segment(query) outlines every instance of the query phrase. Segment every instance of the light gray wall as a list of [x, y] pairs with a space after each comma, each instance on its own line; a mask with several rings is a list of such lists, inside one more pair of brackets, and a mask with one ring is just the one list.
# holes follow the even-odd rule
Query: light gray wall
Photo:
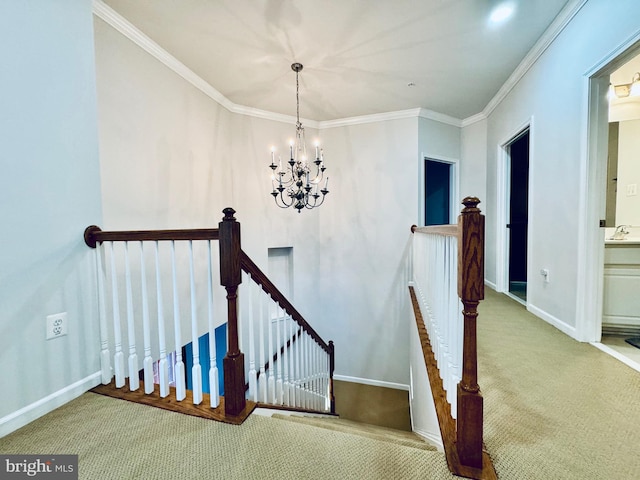
[[[497, 273], [497, 214], [502, 205], [498, 205], [499, 146], [515, 133], [518, 127], [532, 118], [530, 171], [529, 266], [528, 300], [530, 309], [570, 333], [576, 324], [577, 243], [578, 239], [580, 196], [584, 181], [580, 173], [586, 162], [587, 79], [585, 73], [594, 67], [639, 30], [640, 4], [633, 0], [616, 0], [614, 9], [607, 0], [589, 0], [580, 11], [495, 110], [489, 115], [487, 129], [487, 202], [484, 207], [487, 218], [487, 245], [486, 274], [489, 281], [495, 282]], [[549, 268], [551, 283], [545, 284], [538, 273], [541, 268]]]
[[[98, 382], [98, 348], [94, 293], [92, 289], [93, 255], [82, 239], [85, 227], [101, 220], [97, 137], [92, 12], [91, 0], [25, 0], [0, 3], [0, 29], [5, 40], [0, 43], [3, 73], [0, 77], [0, 149], [0, 216], [2, 228], [0, 267], [0, 383], [4, 394], [0, 407], [0, 436], [72, 398]], [[46, 315], [68, 312], [68, 336], [45, 341]], [[19, 411], [21, 418], [12, 415]]]
[[478, 197], [481, 201], [479, 208], [484, 211], [486, 207], [487, 200], [486, 196], [487, 164], [487, 120], [481, 120], [462, 128], [461, 135], [460, 189], [459, 194], [460, 199], [470, 196]]
[[318, 282], [320, 295], [314, 303], [316, 316], [336, 344], [336, 374], [408, 385], [408, 329], [407, 320], [410, 316], [405, 268], [410, 236], [410, 227], [417, 217], [418, 199], [416, 184], [419, 163], [417, 158], [418, 120], [411, 118], [322, 130], [322, 139], [332, 159], [333, 191], [325, 206], [321, 207], [319, 234], [316, 253], [320, 266]]

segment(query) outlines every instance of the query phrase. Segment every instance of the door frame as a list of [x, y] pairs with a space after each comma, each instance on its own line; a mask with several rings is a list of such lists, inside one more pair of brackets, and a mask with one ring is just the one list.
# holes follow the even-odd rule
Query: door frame
[[[529, 135], [529, 173], [528, 184], [529, 184], [527, 201], [528, 205], [528, 217], [532, 218], [533, 209], [532, 196], [533, 172], [531, 166], [534, 155], [534, 117], [531, 116], [508, 134], [497, 146], [497, 178], [496, 233], [496, 292], [509, 293], [509, 233], [506, 226], [509, 222], [510, 159], [509, 146], [528, 129]], [[529, 253], [529, 247], [527, 247], [527, 284], [531, 268], [531, 259]], [[527, 238], [528, 245], [531, 245], [531, 229], [528, 227]]]
[[425, 164], [427, 160], [450, 164], [450, 201], [449, 224], [457, 223], [457, 218], [462, 208], [461, 205], [462, 198], [458, 198], [459, 192], [459, 159], [438, 155], [430, 155], [422, 152], [420, 156], [419, 173], [420, 184], [419, 185], [419, 192], [420, 204], [418, 210], [418, 224], [423, 225], [425, 221], [426, 186], [425, 183]]
[[580, 173], [580, 195], [579, 214], [577, 287], [576, 304], [576, 339], [580, 341], [597, 342], [601, 341], [602, 323], [604, 264], [604, 229], [599, 227], [599, 220], [605, 218], [606, 206], [606, 164], [608, 141], [608, 104], [606, 97], [609, 87], [609, 75], [623, 64], [640, 53], [640, 29], [633, 36], [610, 52], [583, 75], [584, 102], [588, 113], [584, 119], [582, 143], [584, 150]]

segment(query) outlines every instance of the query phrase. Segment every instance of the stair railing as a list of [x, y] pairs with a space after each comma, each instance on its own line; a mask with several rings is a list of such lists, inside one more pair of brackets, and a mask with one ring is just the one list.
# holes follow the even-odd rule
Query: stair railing
[[[328, 358], [322, 358], [309, 340], [289, 341], [299, 345], [295, 350], [300, 357], [311, 359], [305, 365], [306, 380], [287, 378], [288, 384], [317, 395], [326, 389], [326, 398], [332, 399], [333, 343], [325, 344], [241, 249], [240, 224], [235, 220], [233, 209], [227, 207], [217, 229], [120, 231], [103, 231], [97, 226], [87, 227], [84, 236], [86, 244], [95, 249], [98, 291], [102, 383], [137, 394], [143, 385], [144, 394], [134, 397], [145, 403], [141, 396], [155, 394], [157, 383], [160, 399], [170, 398], [171, 393], [179, 404], [191, 403], [195, 406], [202, 404], [204, 398], [202, 380], [208, 378], [210, 408], [218, 410], [222, 408], [218, 391], [218, 366], [216, 360], [216, 328], [227, 322], [227, 350], [223, 360], [224, 412], [219, 419], [226, 417], [234, 424], [238, 420], [231, 417], [246, 417], [255, 404], [248, 405], [245, 381], [245, 359], [240, 347], [240, 322], [238, 292], [242, 279], [242, 269], [248, 269], [275, 300], [313, 341], [330, 354]], [[208, 332], [208, 376], [203, 378], [203, 362], [207, 355], [201, 355], [201, 337]], [[183, 346], [190, 341], [192, 354], [188, 360], [183, 354]], [[225, 290], [217, 286], [215, 264], [219, 257], [219, 282]], [[176, 409], [176, 402], [170, 400], [160, 407]], [[186, 372], [185, 363], [192, 364], [191, 372]], [[191, 383], [187, 391], [187, 377]], [[292, 374], [302, 370], [289, 370]]]
[[424, 227], [412, 226], [413, 237], [410, 288], [417, 324], [437, 413], [449, 467], [453, 473], [474, 478], [492, 478], [487, 473], [487, 468], [483, 469], [483, 462], [491, 461], [483, 450], [483, 400], [477, 380], [477, 343], [476, 334], [477, 306], [484, 297], [484, 217], [477, 206], [480, 202], [476, 197], [467, 197], [462, 202], [465, 206], [456, 224]]
[[333, 391], [334, 345], [332, 341], [326, 343], [280, 291], [247, 255], [242, 251], [241, 258], [241, 266], [246, 275], [249, 300], [248, 304], [249, 314], [245, 319], [246, 325], [244, 329], [249, 338], [249, 380], [248, 385], [249, 397], [260, 404], [290, 407], [324, 412], [335, 413], [335, 400]]

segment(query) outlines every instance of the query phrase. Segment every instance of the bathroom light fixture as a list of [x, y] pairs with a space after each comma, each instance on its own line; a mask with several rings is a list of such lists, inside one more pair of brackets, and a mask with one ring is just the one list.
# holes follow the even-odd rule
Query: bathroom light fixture
[[[295, 141], [290, 141], [290, 159], [283, 167], [282, 159], [278, 155], [279, 163], [275, 163], [275, 147], [271, 148], [271, 162], [269, 166], [272, 171], [272, 189], [271, 194], [279, 208], [287, 208], [293, 205], [299, 212], [304, 208], [311, 209], [322, 205], [328, 190], [328, 176], [325, 180], [324, 187], [319, 190], [319, 184], [323, 179], [326, 168], [324, 164], [323, 151], [316, 142], [315, 149], [315, 160], [310, 162], [307, 155], [304, 128], [300, 122], [299, 107], [299, 72], [303, 69], [303, 65], [299, 63], [293, 63], [291, 67], [296, 73], [296, 128]], [[312, 164], [315, 164], [315, 175], [311, 177]]]
[[640, 96], [640, 73], [637, 72], [633, 75], [631, 83], [615, 85], [611, 85], [611, 91], [615, 97], [619, 98], [623, 98], [631, 96]]

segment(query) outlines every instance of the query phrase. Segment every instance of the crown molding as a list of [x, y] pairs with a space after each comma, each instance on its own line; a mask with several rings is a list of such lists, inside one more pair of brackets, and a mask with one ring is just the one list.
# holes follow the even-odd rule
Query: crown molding
[[[482, 112], [486, 119], [504, 99], [526, 73], [535, 63], [567, 25], [587, 2], [589, 0], [570, 0], [539, 39], [522, 61], [487, 105]], [[467, 119], [462, 122], [466, 123]]]
[[420, 108], [406, 110], [373, 114], [345, 118], [319, 122], [319, 128], [323, 129], [355, 125], [380, 122], [383, 121], [418, 117]]
[[457, 127], [462, 127], [462, 120], [451, 116], [430, 110], [422, 108], [420, 107], [418, 117], [432, 120]]
[[489, 117], [484, 113], [482, 112], [466, 118], [462, 120], [461, 125], [463, 128], [479, 122], [487, 119]]
[[[306, 126], [320, 130], [329, 128], [370, 123], [407, 118], [424, 118], [457, 127], [465, 127], [486, 119], [503, 100], [573, 18], [588, 0], [571, 0], [560, 13], [487, 105], [482, 112], [462, 120], [448, 115], [422, 108], [418, 108], [324, 121], [318, 121], [303, 119]], [[232, 113], [291, 124], [297, 123], [295, 117], [235, 104], [177, 59], [101, 0], [93, 0], [93, 13], [195, 87]]]
[[[289, 115], [280, 114], [236, 104], [231, 101], [185, 65], [155, 42], [149, 37], [101, 0], [93, 0], [93, 12], [95, 16], [101, 19], [185, 80], [230, 112], [260, 118], [296, 125], [296, 118]], [[313, 128], [318, 128], [318, 122], [306, 119], [306, 125]]]

